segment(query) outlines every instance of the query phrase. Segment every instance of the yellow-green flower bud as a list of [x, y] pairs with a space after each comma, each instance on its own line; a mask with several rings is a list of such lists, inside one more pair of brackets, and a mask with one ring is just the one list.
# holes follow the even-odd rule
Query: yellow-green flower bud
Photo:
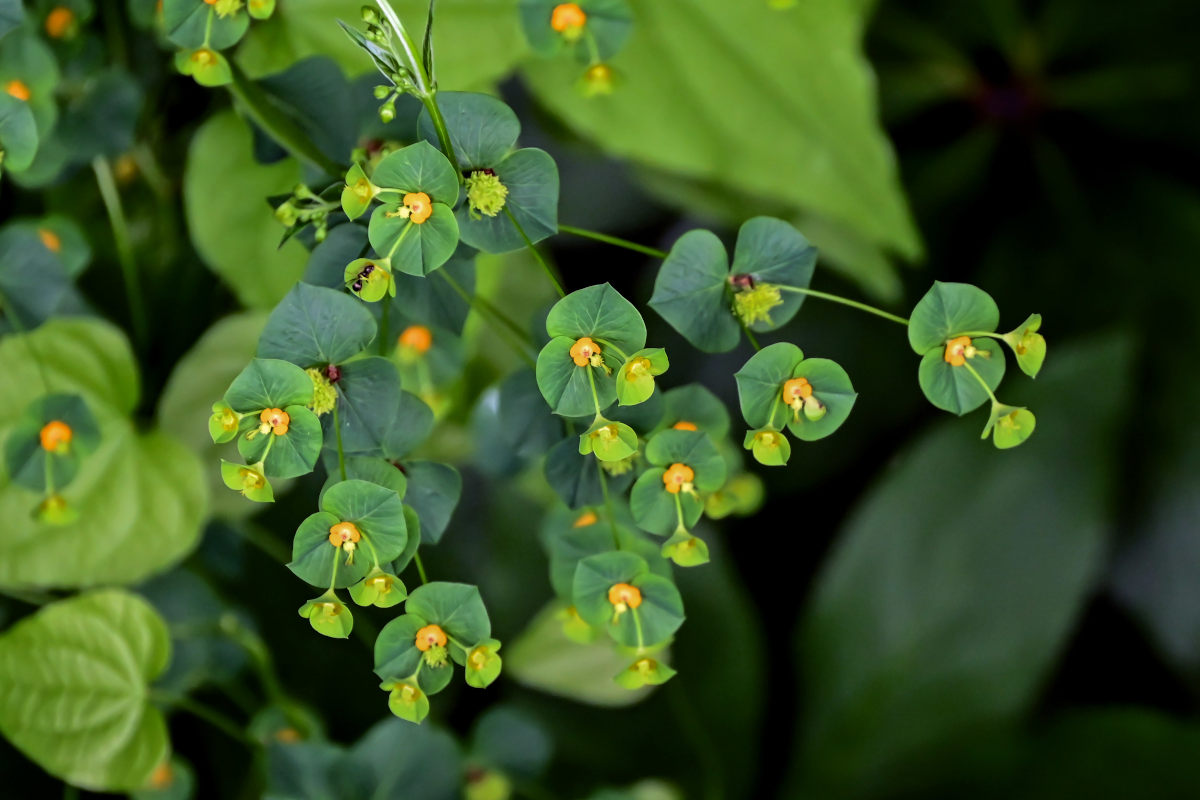
[[508, 191], [494, 171], [490, 169], [473, 170], [465, 181], [466, 191], [470, 211], [472, 218], [479, 219], [481, 215], [495, 217], [505, 206]]
[[308, 407], [319, 417], [333, 410], [337, 402], [337, 392], [322, 370], [315, 368], [310, 368], [305, 371], [313, 382], [314, 390], [313, 401]]
[[780, 289], [775, 285], [760, 283], [751, 288], [747, 288], [735, 293], [733, 299], [733, 311], [745, 326], [750, 326], [760, 321], [771, 325], [770, 311], [783, 304]]

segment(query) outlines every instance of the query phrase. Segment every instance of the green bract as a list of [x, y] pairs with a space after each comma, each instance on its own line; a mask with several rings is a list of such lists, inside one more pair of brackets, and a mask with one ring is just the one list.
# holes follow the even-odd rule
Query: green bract
[[[614, 551], [584, 558], [578, 564], [573, 583], [573, 600], [578, 613], [589, 625], [606, 631], [621, 645], [642, 650], [668, 641], [684, 620], [683, 604], [677, 588], [669, 579], [652, 574], [645, 560], [633, 553]], [[631, 586], [641, 595], [640, 604], [635, 607], [630, 602], [623, 611], [610, 600], [610, 592], [621, 583]]]
[[[406, 684], [417, 687], [426, 695], [435, 694], [445, 688], [452, 676], [452, 661], [465, 666], [470, 684], [483, 686], [494, 679], [499, 667], [499, 657], [494, 654], [501, 644], [490, 638], [490, 621], [476, 587], [458, 583], [432, 582], [415, 589], [405, 603], [406, 614], [386, 624], [375, 643], [375, 672], [384, 681], [383, 688], [393, 692], [393, 700], [407, 701], [415, 698], [397, 697], [395, 690]], [[394, 714], [415, 722], [405, 708], [398, 709], [390, 702]]]
[[579, 451], [581, 455], [594, 454], [599, 461], [608, 462], [620, 461], [636, 454], [638, 447], [638, 438], [636, 432], [629, 426], [623, 423], [612, 421], [598, 415], [592, 425], [579, 438]]
[[676, 241], [659, 272], [650, 306], [692, 344], [705, 352], [724, 352], [735, 348], [743, 325], [757, 331], [774, 330], [788, 322], [800, 308], [805, 294], [787, 289], [806, 289], [814, 272], [817, 250], [793, 227], [782, 220], [757, 216], [740, 227], [732, 265], [720, 240], [708, 230], [691, 231]]
[[[643, 473], [634, 485], [630, 500], [630, 509], [638, 526], [652, 533], [663, 536], [694, 526], [704, 508], [699, 492], [710, 492], [719, 489], [726, 479], [726, 464], [707, 435], [702, 432], [670, 429], [657, 433], [647, 442], [645, 457], [655, 467]], [[674, 465], [681, 465], [692, 471], [693, 475], [686, 485], [676, 492], [669, 492], [663, 478]]]
[[[369, 236], [372, 247], [397, 270], [414, 275], [426, 275], [440, 267], [453, 255], [459, 240], [459, 229], [452, 210], [459, 197], [459, 184], [453, 168], [444, 155], [427, 142], [422, 141], [391, 153], [381, 160], [371, 176], [384, 202], [372, 214], [369, 226]], [[415, 214], [411, 218], [404, 202], [405, 195], [424, 193], [431, 204], [428, 217], [417, 223]]]
[[[812, 441], [826, 437], [836, 431], [847, 419], [857, 397], [845, 371], [832, 360], [817, 358], [805, 358], [799, 348], [789, 343], [781, 342], [766, 347], [751, 357], [735, 375], [738, 387], [740, 407], [746, 423], [752, 427], [780, 430], [785, 426], [793, 435], [804, 441]], [[784, 392], [791, 380], [802, 379], [808, 387], [802, 390], [810, 396], [791, 395], [791, 399], [785, 402]]]
[[299, 282], [279, 303], [271, 313], [259, 338], [257, 354], [260, 359], [282, 359], [302, 367], [322, 366], [340, 363], [364, 350], [376, 337], [376, 324], [369, 311], [354, 299], [341, 292]]
[[233, 381], [223, 398], [225, 403], [239, 413], [254, 413], [269, 408], [281, 408], [291, 405], [307, 405], [313, 401], [313, 383], [304, 370], [289, 362], [277, 359], [255, 358]]
[[989, 399], [989, 390], [994, 392], [1004, 376], [1005, 368], [1005, 356], [1001, 344], [991, 339], [980, 338], [971, 340], [971, 345], [976, 351], [975, 355], [966, 359], [962, 366], [954, 366], [946, 362], [943, 347], [935, 347], [923, 356], [919, 368], [919, 382], [922, 390], [930, 402], [939, 408], [961, 416], [977, 408]]
[[1046, 353], [1046, 343], [1044, 338], [1038, 331], [1041, 325], [1041, 315], [1033, 314], [1020, 326], [1016, 329], [1003, 335], [1003, 340], [1013, 349], [1019, 368], [1030, 377], [1036, 377], [1044, 361]]
[[656, 377], [667, 371], [670, 364], [665, 351], [661, 348], [640, 349], [630, 355], [616, 371], [616, 393], [620, 405], [635, 405], [645, 402], [654, 393]]
[[[352, 479], [335, 484], [326, 491], [319, 501], [320, 511], [308, 517], [299, 527], [294, 538], [291, 561], [288, 566], [298, 577], [317, 587], [342, 588], [358, 583], [374, 568], [388, 565], [404, 551], [407, 543], [407, 532], [403, 501], [394, 491], [363, 480]], [[349, 523], [351, 533], [360, 538], [340, 540], [336, 545], [331, 539], [343, 523]]]
[[344, 639], [348, 638], [353, 628], [353, 616], [348, 607], [338, 599], [334, 591], [330, 590], [319, 597], [305, 603], [298, 611], [301, 617], [308, 619], [313, 630], [327, 637]]
[[[514, 112], [499, 99], [484, 94], [461, 92], [442, 92], [438, 98], [457, 160], [465, 175], [465, 200], [456, 212], [462, 239], [467, 244], [489, 253], [502, 253], [525, 247], [525, 237], [536, 243], [557, 232], [559, 185], [558, 169], [553, 159], [542, 150], [531, 148], [513, 150], [520, 132], [520, 124]], [[440, 146], [437, 133], [425, 110], [419, 121], [421, 135], [430, 143]]]
[[248, 16], [235, 12], [223, 15], [218, 12], [215, 4], [209, 4], [203, 0], [163, 0], [163, 26], [169, 40], [182, 48], [199, 48], [203, 47], [221, 50], [231, 47], [244, 35], [249, 26]]
[[[553, 411], [562, 416], [583, 416], [599, 414], [616, 400], [616, 387], [612, 371], [627, 360], [629, 354], [641, 350], [645, 344], [646, 331], [644, 322], [633, 305], [606, 283], [574, 292], [557, 302], [547, 317], [546, 330], [552, 338], [538, 355], [536, 375], [539, 388]], [[583, 339], [590, 340], [590, 358], [572, 355], [572, 348], [584, 345]], [[577, 365], [576, 357], [586, 363]]]
[[731, 423], [728, 411], [723, 402], [705, 387], [699, 384], [689, 384], [668, 390], [664, 395], [665, 415], [662, 424], [668, 427], [673, 427], [681, 423], [693, 425], [698, 429], [707, 433], [715, 440], [723, 439], [729, 432]]
[[936, 282], [913, 309], [909, 322], [908, 335], [910, 345], [916, 354], [924, 356], [934, 348], [944, 348], [949, 340], [961, 335], [977, 335], [981, 332], [994, 332], [999, 324], [999, 311], [993, 299], [983, 290], [969, 284]]
[[78, 786], [105, 793], [139, 789], [170, 750], [163, 714], [147, 699], [148, 685], [162, 674], [169, 662], [171, 647], [166, 624], [144, 600], [121, 590], [101, 590], [53, 603], [21, 621], [0, 636], [0, 678], [6, 690], [0, 693], [0, 731], [22, 752], [52, 774]]

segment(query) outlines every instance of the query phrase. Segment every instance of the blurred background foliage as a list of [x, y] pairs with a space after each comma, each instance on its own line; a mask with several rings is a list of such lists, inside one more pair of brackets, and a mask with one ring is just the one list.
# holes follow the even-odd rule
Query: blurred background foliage
[[[306, 592], [278, 558], [307, 505], [281, 502], [260, 515], [220, 488], [204, 425], [208, 406], [252, 353], [265, 313], [304, 272], [309, 256], [300, 238], [276, 249], [280, 232], [265, 201], [309, 173], [236, 115], [227, 97], [171, 73], [151, 34], [137, 29], [148, 2], [101, 5], [94, 62], [124, 65], [141, 105], [75, 103], [72, 125], [101, 124], [97, 153], [129, 168], [121, 184], [150, 315], [149, 335], [130, 344], [98, 315], [133, 330], [100, 197], [86, 167], [44, 187], [5, 185], [0, 217], [62, 213], [81, 222], [97, 255], [69, 319], [44, 327], [38, 359], [102, 407], [128, 499], [96, 485], [96, 538], [123, 544], [55, 569], [49, 555], [75, 543], [0, 544], [0, 624], [11, 625], [59, 586], [136, 580], [187, 560], [139, 588], [171, 621], [176, 657], [167, 677], [237, 716], [250, 701], [247, 657], [212, 632], [231, 616], [266, 640], [286, 692], [318, 715], [330, 742], [305, 752], [270, 746], [264, 763], [194, 719], [172, 718], [173, 747], [191, 762], [200, 797], [259, 797], [267, 775], [275, 797], [340, 797], [301, 768], [316, 763], [372, 765], [372, 742], [391, 737], [445, 770], [503, 761], [532, 797], [572, 798], [653, 777], [678, 787], [686, 798], [1191, 797], [1199, 793], [1200, 583], [1200, 436], [1188, 421], [1200, 403], [1200, 378], [1181, 364], [1199, 345], [1200, 135], [1194, 7], [1172, 0], [1107, 5], [1081, 0], [800, 0], [775, 10], [764, 0], [635, 2], [635, 35], [613, 63], [622, 83], [612, 97], [580, 98], [574, 65], [530, 59], [511, 0], [441, 0], [437, 49], [443, 89], [496, 89], [522, 114], [525, 143], [550, 149], [564, 175], [560, 219], [662, 247], [698, 224], [725, 231], [759, 211], [790, 218], [823, 250], [815, 288], [864, 294], [903, 312], [934, 279], [976, 282], [1014, 313], [1041, 312], [1052, 348], [1043, 376], [1012, 401], [1038, 408], [1039, 433], [1018, 451], [999, 453], [975, 440], [976, 421], [945, 420], [922, 403], [907, 343], [881, 323], [813, 302], [777, 336], [847, 365], [861, 398], [838, 436], [797, 449], [788, 468], [763, 473], [769, 492], [759, 516], [709, 527], [713, 564], [678, 574], [689, 618], [672, 650], [679, 677], [649, 697], [611, 691], [609, 654], [566, 642], [542, 609], [551, 596], [535, 517], [550, 499], [536, 464], [514, 474], [479, 429], [474, 400], [513, 366], [475, 321], [467, 330], [468, 370], [430, 447], [464, 471], [464, 497], [429, 569], [479, 583], [506, 648], [506, 676], [484, 696], [456, 691], [436, 722], [468, 739], [462, 754], [437, 731], [416, 734], [392, 721], [360, 740], [386, 714], [360, 643], [316, 641], [294, 615]], [[253, 28], [235, 58], [254, 77], [277, 73], [305, 55], [330, 55], [351, 78], [369, 68], [332, 21], [358, 15], [348, 0], [281, 0], [274, 18]], [[335, 70], [316, 68], [274, 84], [280, 97], [302, 85], [307, 124], [335, 138], [379, 135], [366, 78], [346, 93]], [[607, 279], [641, 304], [649, 297], [656, 264], [632, 253], [558, 236], [549, 245], [570, 289]], [[478, 290], [533, 322], [552, 294], [520, 255], [480, 259]], [[666, 384], [694, 375], [732, 404], [734, 372], [747, 354], [700, 355], [650, 314], [651, 338], [672, 353]], [[495, 701], [523, 724], [524, 767], [495, 756], [476, 722]], [[54, 796], [59, 785], [0, 742], [0, 778], [12, 797]], [[11, 339], [1, 346], [0, 427], [32, 373]], [[158, 509], [152, 548], [124, 516]], [[298, 479], [292, 491], [316, 494], [320, 477]], [[360, 610], [361, 625], [381, 625], [388, 615]], [[27, 518], [0, 492], [6, 520]], [[419, 20], [424, 2], [408, 0], [400, 11]]]

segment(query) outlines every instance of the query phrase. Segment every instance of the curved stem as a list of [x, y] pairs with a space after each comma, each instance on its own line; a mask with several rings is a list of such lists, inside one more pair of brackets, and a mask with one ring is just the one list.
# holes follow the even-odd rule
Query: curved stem
[[413, 562], [416, 566], [421, 582], [423, 585], [428, 583], [428, 580], [425, 568], [418, 552], [414, 552], [413, 557]]
[[132, 241], [128, 225], [110, 164], [105, 156], [98, 156], [93, 159], [92, 164], [100, 194], [113, 232], [118, 261], [122, 272], [134, 335], [139, 344], [145, 347], [148, 330], [147, 318], [141, 284], [138, 278]]
[[986, 391], [994, 406], [1002, 405], [986, 382], [982, 377], [970, 364], [971, 363], [965, 361], [963, 365], [974, 377]]
[[598, 393], [596, 388], [593, 370], [592, 366], [587, 366], [588, 377], [596, 411], [597, 417], [602, 417], [602, 410], [598, 398]]
[[189, 713], [207, 722], [233, 739], [254, 748], [258, 746], [258, 742], [248, 735], [240, 726], [227, 716], [213, 709], [186, 696], [161, 693], [151, 690], [151, 697], [172, 707]]
[[512, 212], [510, 207], [506, 204], [504, 210], [509, 219], [524, 242], [526, 247], [540, 265], [560, 297], [565, 297], [566, 293], [560, 280], [554, 270], [536, 247]]
[[532, 340], [522, 332], [519, 326], [482, 297], [470, 295], [449, 273], [443, 269], [437, 271], [450, 285], [455, 292], [471, 307], [490, 319], [505, 340], [528, 366], [532, 367], [536, 364], [527, 349], [532, 349]]
[[461, 185], [464, 180], [462, 170], [453, 147], [445, 121], [436, 99], [436, 89], [420, 96], [422, 101], [429, 113], [431, 121], [435, 128], [443, 152], [451, 163]]
[[847, 298], [832, 294], [811, 289], [784, 285], [778, 285], [779, 290], [811, 296], [848, 306], [889, 320], [905, 326], [909, 325], [909, 320], [875, 307]]
[[628, 361], [629, 357], [626, 353], [614, 344], [604, 339], [597, 338], [594, 340], [607, 348], [614, 350], [619, 357], [621, 358], [623, 362]]
[[761, 350], [761, 347], [757, 339], [751, 330], [748, 325], [747, 325], [739, 319], [743, 331], [752, 347], [757, 351]]
[[577, 227], [559, 224], [558, 228], [559, 232], [590, 239], [626, 249], [660, 259], [665, 259], [669, 254], [665, 251], [635, 243], [625, 239]]

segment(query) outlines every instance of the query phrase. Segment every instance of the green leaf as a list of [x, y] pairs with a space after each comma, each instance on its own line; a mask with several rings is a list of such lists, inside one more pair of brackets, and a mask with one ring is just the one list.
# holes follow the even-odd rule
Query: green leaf
[[810, 212], [854, 228], [873, 245], [915, 259], [921, 247], [897, 178], [896, 162], [878, 119], [876, 79], [860, 48], [868, 4], [821, 0], [799, 3], [782, 14], [763, 3], [732, 3], [727, 0], [665, 0], [634, 4], [634, 36], [613, 62], [613, 69], [632, 77], [610, 95], [584, 98], [576, 89], [580, 68], [564, 58], [552, 64], [532, 62], [522, 75], [536, 97], [570, 127], [613, 156]]
[[790, 412], [787, 423], [789, 431], [802, 441], [815, 441], [831, 435], [846, 421], [855, 403], [857, 395], [845, 370], [833, 360], [819, 358], [806, 358], [795, 368], [792, 377], [808, 379], [813, 391], [813, 397], [821, 406], [820, 416], [814, 419], [809, 416], [806, 408], [798, 413]]
[[[92, 255], [91, 248], [83, 231], [78, 223], [70, 217], [59, 214], [52, 214], [42, 217], [29, 217], [14, 219], [6, 227], [20, 231], [26, 240], [52, 253], [63, 266], [70, 277], [78, 277], [85, 269], [91, 260]], [[6, 155], [4, 165], [10, 166]]]
[[223, 398], [234, 410], [244, 413], [256, 412], [269, 408], [282, 408], [292, 405], [305, 405], [311, 403], [313, 398], [313, 382], [304, 370], [289, 362], [277, 359], [254, 358], [241, 372], [230, 385]]
[[[527, 54], [515, 10], [515, 0], [461, 0], [455, 3], [439, 5], [433, 40], [436, 54], [438, 81], [443, 86], [475, 88], [491, 84], [508, 74]], [[254, 25], [237, 52], [239, 64], [254, 77], [284, 69], [303, 57], [315, 54], [334, 58], [349, 74], [358, 75], [372, 68], [370, 59], [338, 28], [337, 20], [358, 21], [362, 3], [355, 0], [293, 0], [279, 5], [270, 20]], [[410, 31], [420, 30], [417, 24], [424, 21], [428, 10], [428, 0], [397, 0], [391, 3], [401, 18], [408, 21]]]
[[630, 508], [637, 525], [642, 529], [660, 536], [668, 536], [677, 530], [681, 511], [683, 526], [695, 526], [703, 510], [703, 504], [693, 495], [685, 492], [673, 493], [666, 491], [663, 480], [665, 471], [662, 467], [645, 470], [633, 485], [630, 500]]
[[713, 353], [729, 351], [736, 347], [741, 337], [740, 326], [730, 311], [728, 296], [729, 262], [724, 246], [716, 235], [706, 230], [693, 230], [683, 235], [675, 243], [660, 268], [649, 305], [691, 344], [703, 351]]
[[572, 51], [578, 60], [588, 64], [596, 58], [603, 60], [609, 59], [620, 50], [629, 36], [632, 25], [630, 8], [625, 0], [581, 0], [578, 4], [587, 16], [581, 38], [573, 41], [551, 27], [552, 12], [560, 3], [556, 0], [520, 0], [519, 7], [523, 29], [534, 52], [543, 57], [552, 56], [563, 50]]
[[165, 623], [143, 599], [120, 590], [101, 590], [51, 604], [13, 626], [0, 640], [0, 730], [16, 747], [50, 773], [74, 785], [97, 791], [129, 791], [141, 788], [156, 766], [167, 759], [169, 745], [166, 725], [161, 713], [147, 700], [148, 685], [164, 671], [170, 656], [170, 641]]
[[374, 645], [375, 666], [374, 671], [386, 683], [392, 681], [402, 681], [411, 677], [419, 668], [418, 685], [427, 694], [433, 694], [445, 688], [452, 674], [452, 669], [449, 663], [438, 669], [422, 663], [422, 652], [416, 647], [416, 635], [419, 630], [434, 621], [411, 612], [390, 621], [381, 631]]
[[[578, 439], [572, 435], [552, 447], [547, 455], [544, 467], [544, 474], [550, 486], [568, 507], [575, 508], [603, 503], [603, 494], [601, 484], [601, 466], [596, 460], [578, 452]], [[618, 475], [607, 477], [609, 491], [619, 494], [624, 491], [633, 480], [634, 474], [631, 470]]]
[[779, 342], [768, 346], [754, 354], [734, 376], [738, 387], [739, 401], [743, 417], [748, 425], [758, 428], [781, 424], [784, 420], [779, 409], [784, 406], [781, 393], [785, 382], [793, 376], [804, 360], [802, 351], [792, 343]]
[[949, 340], [963, 334], [995, 331], [999, 324], [999, 311], [994, 301], [986, 292], [970, 284], [935, 282], [933, 286], [913, 309], [908, 326], [909, 341], [912, 348], [918, 355], [925, 355], [933, 348], [944, 348]]
[[714, 441], [724, 439], [730, 429], [730, 417], [724, 403], [714, 394], [701, 384], [694, 383], [670, 389], [664, 395], [666, 409], [663, 424], [668, 427], [673, 427], [681, 422], [693, 424], [700, 430], [708, 434]]
[[[377, 163], [372, 175], [372, 182], [382, 188], [398, 190], [404, 193], [425, 192], [433, 202], [453, 207], [459, 198], [459, 181], [449, 160], [436, 148], [428, 142], [421, 141], [390, 153]], [[384, 253], [383, 249], [375, 245], [377, 252]]]
[[230, 110], [209, 118], [196, 132], [191, 141], [183, 181], [184, 205], [190, 238], [204, 262], [228, 284], [245, 307], [271, 308], [289, 291], [303, 273], [308, 254], [298, 241], [279, 242], [283, 229], [263, 199], [273, 195], [290, 193], [301, 178], [299, 165], [291, 158], [269, 165], [260, 165], [254, 160], [250, 128]]
[[299, 282], [270, 314], [259, 341], [257, 355], [261, 358], [283, 359], [303, 367], [340, 363], [362, 351], [376, 336], [376, 325], [370, 313], [363, 305], [344, 293]]
[[[348, 587], [361, 581], [373, 567], [388, 565], [403, 552], [407, 543], [407, 529], [403, 502], [394, 491], [367, 481], [352, 479], [333, 484], [320, 499], [321, 511], [306, 518], [297, 531], [293, 543], [293, 560], [288, 566], [297, 576], [314, 586], [338, 588]], [[330, 542], [331, 528], [343, 522], [350, 522], [362, 537], [352, 550]]]
[[[494, 168], [516, 144], [521, 128], [520, 122], [511, 108], [497, 97], [473, 92], [446, 91], [437, 93], [437, 102], [445, 122], [458, 163], [465, 170], [476, 168]], [[440, 149], [440, 141], [427, 109], [422, 109], [418, 124], [420, 134], [425, 141]]]
[[507, 645], [505, 663], [506, 675], [526, 686], [555, 695], [591, 705], [611, 708], [629, 706], [644, 699], [649, 690], [629, 691], [617, 685], [611, 677], [627, 664], [626, 658], [615, 650], [609, 641], [601, 640], [584, 644], [569, 639], [563, 632], [561, 605], [551, 604], [537, 615], [514, 642]]
[[38, 132], [34, 117], [28, 103], [18, 99], [5, 92], [0, 94], [0, 149], [4, 154], [3, 166], [7, 169], [20, 172], [28, 168], [32, 163], [38, 147]]
[[435, 581], [421, 586], [413, 591], [406, 603], [406, 611], [442, 627], [447, 634], [469, 647], [481, 642], [491, 635], [491, 626], [487, 611], [477, 587], [465, 584]]
[[589, 337], [602, 347], [605, 363], [614, 366], [622, 360], [620, 353], [608, 352], [614, 347], [627, 355], [645, 347], [646, 330], [644, 322], [636, 308], [607, 283], [572, 292], [560, 300], [551, 308], [546, 321], [546, 331], [552, 337], [568, 337], [573, 341], [582, 337]]
[[701, 431], [671, 430], [658, 431], [647, 443], [645, 454], [648, 461], [656, 466], [666, 467], [681, 462], [695, 471], [694, 484], [702, 491], [714, 491], [722, 486], [726, 477], [726, 466], [724, 458], [719, 454], [708, 435]]
[[432, 544], [437, 544], [442, 537], [461, 495], [462, 479], [457, 469], [450, 465], [427, 461], [404, 461], [403, 469], [408, 481], [407, 501], [416, 511], [420, 518], [422, 538]]
[[0, 39], [20, 26], [23, 22], [25, 17], [23, 6], [20, 0], [2, 0], [0, 3]]
[[[68, 394], [52, 394], [38, 398], [26, 409], [4, 444], [4, 460], [6, 472], [13, 483], [40, 493], [49, 490], [46, 480], [49, 475], [55, 491], [60, 491], [68, 485], [78, 471], [81, 462], [96, 449], [101, 438], [96, 421], [82, 397]], [[70, 438], [61, 451], [46, 451], [40, 438], [44, 427], [53, 422], [59, 422], [68, 426]]]
[[[813, 275], [818, 252], [795, 227], [783, 220], [759, 216], [746, 221], [740, 228], [730, 271], [733, 276], [750, 275], [755, 283], [807, 288]], [[800, 308], [805, 296], [800, 293], [784, 291], [781, 295], [782, 304], [769, 311], [769, 322], [756, 322], [749, 327], [757, 331], [768, 331], [777, 329], [792, 319]]]
[[570, 352], [577, 339], [567, 336], [555, 336], [540, 350], [536, 364], [536, 378], [540, 391], [553, 412], [561, 416], [578, 417], [601, 413], [616, 401], [615, 380], [604, 368], [589, 366], [576, 366]]
[[[1111, 498], [1117, 475], [1108, 468], [1123, 403], [1128, 397], [1131, 352], [1120, 340], [1104, 339], [1069, 349], [1029, 391], [1028, 401], [1044, 409], [1038, 435], [1016, 450], [1001, 455], [974, 440], [971, 421], [946, 420], [893, 462], [847, 521], [818, 580], [796, 647], [804, 679], [802, 732], [787, 796], [856, 796], [886, 785], [931, 757], [936, 763], [962, 735], [1015, 723], [1036, 702], [1108, 560]], [[1111, 390], [1097, 396], [1094, 388], [1102, 383]]]
[[[651, 646], [667, 641], [682, 624], [684, 617], [682, 600], [677, 589], [669, 579], [650, 573], [646, 562], [638, 556], [621, 550], [581, 559], [577, 568], [573, 586], [574, 603], [581, 617], [591, 625], [606, 630], [620, 644], [627, 647]], [[618, 583], [630, 584], [641, 593], [641, 604], [618, 614], [614, 605], [609, 599], [609, 590]]]
[[[401, 391], [399, 373], [394, 363], [384, 358], [372, 356], [348, 362], [341, 369], [341, 377], [334, 385], [338, 395], [338, 420], [340, 424], [343, 453], [347, 455], [382, 456], [391, 460], [401, 458], [428, 436], [433, 424], [432, 411], [421, 401], [410, 393]], [[323, 415], [327, 452], [336, 452], [338, 438], [334, 426], [334, 414]]]
[[369, 238], [375, 250], [389, 259], [393, 270], [416, 276], [425, 276], [442, 266], [451, 258], [459, 244], [459, 227], [450, 206], [437, 202], [433, 203], [431, 216], [420, 224], [395, 215], [402, 204], [398, 199], [376, 207], [372, 214], [369, 225]]
[[288, 405], [282, 409], [290, 418], [287, 432], [281, 435], [271, 431], [261, 433], [255, 428], [238, 439], [238, 451], [249, 465], [264, 461], [263, 471], [270, 478], [293, 478], [312, 472], [321, 451], [323, 437], [321, 423], [312, 411], [300, 405]]
[[249, 26], [249, 16], [237, 13], [222, 17], [216, 11], [214, 6], [201, 0], [163, 0], [162, 14], [163, 26], [168, 40], [182, 48], [199, 48], [206, 45], [216, 49], [225, 49], [236, 43], [246, 32]]
[[556, 163], [548, 153], [536, 148], [523, 148], [512, 153], [491, 167], [507, 193], [503, 210], [493, 217], [473, 211], [469, 189], [468, 201], [460, 206], [456, 212], [462, 239], [466, 244], [488, 253], [505, 253], [527, 246], [509, 215], [513, 216], [531, 242], [539, 242], [558, 232], [559, 175]]
[[969, 364], [994, 392], [1002, 380], [1005, 370], [1005, 358], [1003, 349], [999, 343], [989, 339], [972, 339], [972, 344], [978, 352], [976, 357], [968, 359], [963, 366], [953, 366], [945, 361], [942, 348], [933, 349], [922, 358], [919, 368], [919, 383], [924, 394], [934, 406], [960, 416], [973, 410], [989, 400], [988, 392], [980, 382], [967, 368]]
[[[361, 456], [344, 458], [347, 479], [363, 480], [391, 490], [403, 499], [407, 489], [407, 478], [399, 468], [383, 458]], [[324, 496], [327, 491], [342, 480], [336, 462], [321, 490], [320, 497]]]

